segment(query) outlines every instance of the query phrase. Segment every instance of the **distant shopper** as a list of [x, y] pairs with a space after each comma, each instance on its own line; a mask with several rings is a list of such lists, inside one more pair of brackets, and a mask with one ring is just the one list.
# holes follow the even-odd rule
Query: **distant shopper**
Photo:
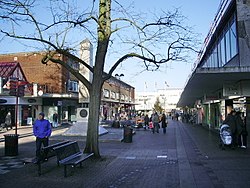
[[237, 111], [235, 115], [236, 127], [236, 141], [238, 146], [242, 145], [241, 144], [240, 139], [244, 124], [243, 120], [241, 116], [241, 112], [239, 111]]
[[236, 112], [236, 118], [237, 130], [238, 146], [242, 148], [246, 148], [247, 146], [247, 137], [248, 133], [246, 127], [246, 119], [245, 117], [243, 121], [242, 113], [240, 112]]
[[225, 124], [229, 125], [232, 136], [232, 149], [234, 149], [237, 144], [237, 132], [236, 121], [235, 114], [236, 116], [236, 111], [233, 109], [228, 115], [224, 121], [223, 124]]
[[40, 162], [41, 158], [41, 150], [42, 144], [45, 147], [49, 145], [49, 138], [51, 135], [52, 131], [50, 122], [48, 120], [44, 119], [44, 115], [45, 116], [43, 112], [40, 112], [38, 118], [34, 123], [33, 128], [33, 133], [36, 138], [36, 163]]
[[149, 127], [150, 117], [149, 119], [148, 114], [146, 114], [146, 116], [144, 118], [144, 130], [145, 130]]
[[54, 113], [52, 119], [53, 117], [53, 121], [52, 126], [54, 127], [58, 127], [58, 114], [56, 112]]
[[166, 115], [163, 113], [160, 121], [162, 126], [163, 132], [165, 135], [166, 133], [166, 128], [168, 123], [167, 120]]
[[5, 126], [8, 131], [9, 126], [12, 130], [12, 125], [11, 116], [11, 112], [8, 112], [5, 118]]
[[158, 134], [159, 132], [159, 114], [158, 116], [157, 112], [155, 112], [152, 117], [153, 127], [153, 133], [155, 133], [155, 130]]

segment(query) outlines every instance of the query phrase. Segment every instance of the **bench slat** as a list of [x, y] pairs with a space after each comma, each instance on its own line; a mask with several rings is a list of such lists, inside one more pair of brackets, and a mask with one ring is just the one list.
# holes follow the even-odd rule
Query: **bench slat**
[[64, 165], [64, 177], [68, 176], [67, 175], [67, 165], [74, 165], [80, 164], [81, 166], [82, 161], [83, 161], [94, 155], [93, 153], [88, 154], [84, 153], [83, 154], [80, 150], [77, 142], [69, 142], [71, 143], [67, 143], [61, 146], [55, 147], [54, 149], [56, 153], [57, 157], [57, 160], [60, 162], [58, 163]]
[[93, 153], [89, 153], [91, 154], [83, 154], [76, 156], [73, 158], [67, 159], [63, 161], [60, 162], [60, 164], [67, 165], [76, 165], [92, 156], [93, 156]]

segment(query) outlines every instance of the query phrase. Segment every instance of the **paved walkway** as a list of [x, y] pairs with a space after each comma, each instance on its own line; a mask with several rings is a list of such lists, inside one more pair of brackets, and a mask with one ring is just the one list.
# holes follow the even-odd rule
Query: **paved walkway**
[[[83, 163], [83, 168], [69, 168], [69, 177], [63, 178], [63, 167], [57, 167], [55, 159], [52, 159], [48, 162], [42, 165], [42, 176], [37, 176], [37, 168], [34, 164], [21, 165], [17, 168], [12, 168], [8, 172], [0, 174], [0, 178], [1, 188], [18, 187], [41, 187], [66, 188], [71, 187], [78, 188], [117, 188], [163, 188], [168, 187], [179, 188], [192, 188], [199, 187], [203, 188], [212, 187], [224, 188], [243, 187], [250, 187], [250, 150], [237, 148], [235, 151], [228, 148], [225, 150], [220, 150], [218, 146], [219, 142], [218, 135], [199, 126], [190, 125], [170, 120], [168, 125], [166, 134], [161, 133], [153, 133], [148, 130], [137, 130], [132, 143], [119, 142], [123, 133], [122, 129], [110, 129], [110, 133], [100, 137], [100, 151], [102, 155], [102, 159], [92, 159], [88, 160]], [[15, 157], [8, 157], [8, 161], [22, 160], [27, 157], [32, 157], [34, 153], [34, 137], [27, 137], [19, 139], [19, 155]], [[84, 137], [66, 137], [60, 135], [66, 130], [61, 127], [54, 131], [54, 135], [50, 138], [52, 143], [68, 139], [73, 140], [77, 140], [83, 149], [85, 142]], [[5, 157], [3, 142], [0, 142], [0, 151], [1, 163]]]

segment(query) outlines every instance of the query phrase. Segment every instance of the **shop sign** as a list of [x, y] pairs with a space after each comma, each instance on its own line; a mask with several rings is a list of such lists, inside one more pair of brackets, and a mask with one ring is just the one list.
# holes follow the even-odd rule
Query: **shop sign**
[[37, 101], [34, 99], [28, 99], [28, 102], [31, 103], [35, 103]]
[[7, 103], [7, 100], [3, 99], [0, 99], [0, 103], [3, 104], [3, 103]]

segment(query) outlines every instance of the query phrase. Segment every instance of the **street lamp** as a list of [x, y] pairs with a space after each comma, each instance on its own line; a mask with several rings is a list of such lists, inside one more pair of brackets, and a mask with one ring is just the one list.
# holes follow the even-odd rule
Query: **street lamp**
[[[120, 108], [121, 96], [121, 83], [119, 82], [119, 101], [118, 106], [119, 118], [120, 120], [121, 106]], [[119, 79], [120, 82], [121, 78], [122, 77], [125, 75], [121, 73], [122, 74], [115, 74], [115, 76], [118, 80]]]

